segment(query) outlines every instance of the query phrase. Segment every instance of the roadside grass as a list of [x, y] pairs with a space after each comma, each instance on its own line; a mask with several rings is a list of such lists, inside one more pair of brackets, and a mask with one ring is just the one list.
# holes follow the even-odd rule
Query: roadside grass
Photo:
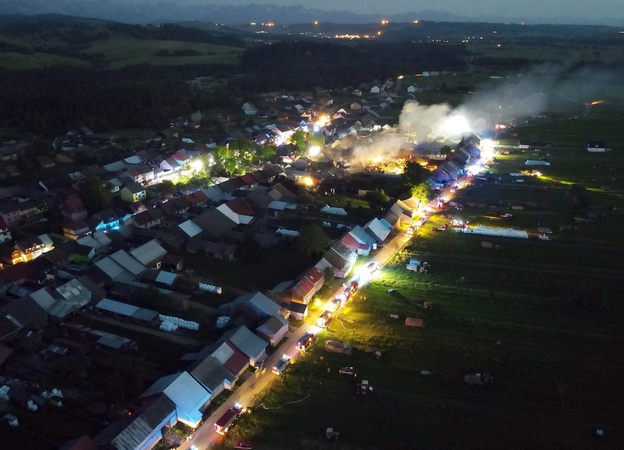
[[[177, 41], [141, 40], [129, 37], [115, 37], [110, 39], [93, 43], [85, 53], [94, 55], [101, 54], [108, 63], [110, 69], [116, 69], [130, 65], [150, 64], [159, 65], [182, 65], [199, 64], [222, 63], [229, 64], [237, 61], [243, 49], [212, 44]], [[182, 50], [196, 50], [202, 55], [192, 56], [158, 56], [154, 55], [161, 50], [166, 50], [170, 52]]]

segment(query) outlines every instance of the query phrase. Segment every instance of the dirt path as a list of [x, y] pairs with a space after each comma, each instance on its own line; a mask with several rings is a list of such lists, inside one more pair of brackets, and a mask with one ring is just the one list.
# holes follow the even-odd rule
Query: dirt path
[[149, 334], [174, 343], [186, 346], [199, 347], [204, 346], [206, 342], [183, 336], [140, 325], [120, 321], [107, 317], [89, 314], [85, 314], [85, 316], [93, 320], [142, 333]]

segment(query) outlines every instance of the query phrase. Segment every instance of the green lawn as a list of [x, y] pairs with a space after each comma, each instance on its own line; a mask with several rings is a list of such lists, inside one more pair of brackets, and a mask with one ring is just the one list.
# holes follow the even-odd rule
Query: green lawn
[[[176, 41], [142, 40], [126, 37], [117, 37], [102, 41], [95, 42], [86, 52], [90, 54], [102, 54], [112, 70], [129, 65], [147, 64], [168, 65], [205, 64], [214, 63], [231, 63], [236, 61], [243, 50], [239, 48], [223, 46], [213, 44]], [[195, 50], [201, 52], [202, 55], [177, 57], [169, 56], [163, 57], [154, 55], [160, 50], [167, 50], [171, 52], [178, 50]]]

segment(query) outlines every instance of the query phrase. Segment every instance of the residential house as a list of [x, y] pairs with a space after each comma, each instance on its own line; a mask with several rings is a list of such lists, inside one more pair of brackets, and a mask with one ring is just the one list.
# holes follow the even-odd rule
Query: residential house
[[275, 296], [287, 303], [294, 302], [305, 304], [309, 304], [313, 297], [321, 288], [324, 284], [324, 275], [322, 271], [315, 267], [311, 267], [295, 280], [279, 283], [272, 291]]
[[112, 231], [118, 230], [121, 225], [120, 221], [120, 217], [114, 209], [109, 209], [96, 213], [92, 215], [89, 221], [91, 228], [94, 232], [100, 231], [106, 233]]
[[155, 229], [160, 227], [165, 216], [164, 212], [159, 208], [152, 208], [132, 216], [132, 221], [135, 227], [142, 228], [151, 229]]
[[252, 103], [248, 102], [247, 102], [243, 104], [241, 108], [243, 111], [245, 115], [254, 115], [256, 114], [258, 110]]
[[36, 158], [41, 168], [46, 169], [53, 168], [55, 165], [55, 160], [47, 156], [39, 156]]
[[16, 299], [4, 305], [0, 308], [9, 320], [19, 327], [28, 330], [42, 330], [48, 325], [48, 317], [46, 311], [37, 304], [32, 298], [27, 296], [22, 298]]
[[213, 400], [226, 389], [231, 390], [238, 379], [238, 376], [231, 373], [223, 367], [223, 366], [214, 356], [210, 355], [193, 363], [185, 370], [210, 393]]
[[308, 305], [306, 304], [295, 302], [291, 302], [285, 307], [289, 312], [291, 319], [298, 320], [302, 321], [306, 319], [308, 315]]
[[[163, 437], [163, 430], [175, 425], [178, 420], [178, 409], [176, 405], [165, 393], [152, 395], [150, 400], [130, 417], [113, 422], [94, 438], [95, 449], [108, 450], [151, 450]], [[81, 448], [76, 450], [93, 450], [88, 447]]]
[[364, 226], [364, 230], [369, 234], [376, 240], [378, 244], [382, 244], [386, 239], [392, 230], [392, 225], [383, 219], [374, 218]]
[[262, 363], [267, 358], [266, 349], [268, 345], [267, 342], [253, 333], [246, 326], [241, 326], [237, 328], [226, 332], [221, 339], [223, 341], [228, 341], [232, 344], [245, 355], [248, 357], [250, 365], [256, 367]]
[[287, 320], [280, 315], [273, 315], [258, 327], [256, 329], [256, 334], [257, 334], [268, 342], [272, 347], [276, 347], [284, 338], [289, 328], [289, 324]]
[[88, 215], [87, 210], [81, 198], [77, 193], [73, 194], [70, 194], [71, 196], [66, 197], [61, 208], [61, 212], [64, 218], [69, 221], [75, 221], [87, 219]]
[[219, 239], [227, 231], [232, 229], [237, 224], [217, 209], [213, 209], [206, 212], [192, 219], [192, 220], [203, 232], [206, 237], [212, 239]]
[[152, 240], [136, 248], [129, 251], [130, 254], [142, 264], [146, 267], [159, 269], [161, 265], [161, 262], [168, 252], [155, 240]]
[[0, 205], [0, 217], [9, 229], [19, 224], [20, 218], [20, 203], [7, 203]]
[[132, 182], [126, 186], [120, 191], [122, 200], [130, 203], [134, 203], [139, 202], [145, 199], [147, 195], [145, 188], [140, 184], [135, 182]]
[[64, 236], [68, 238], [73, 240], [77, 240], [88, 235], [92, 233], [88, 224], [83, 220], [78, 220], [74, 221], [67, 221], [63, 223], [62, 227]]
[[239, 350], [229, 341], [225, 339], [220, 339], [217, 343], [208, 345], [197, 353], [187, 353], [182, 358], [183, 361], [200, 361], [210, 356], [214, 358], [226, 370], [234, 376], [239, 377], [249, 366], [249, 358]]
[[12, 235], [7, 225], [1, 217], [0, 220], [0, 244], [7, 242], [12, 240]]
[[35, 259], [54, 248], [54, 244], [48, 235], [40, 235], [40, 236], [23, 239], [15, 244], [14, 249], [10, 255], [10, 260], [6, 259], [4, 261], [13, 265], [20, 263], [24, 263]]
[[180, 372], [175, 374], [162, 377], [158, 380], [143, 393], [139, 398], [146, 399], [161, 394], [167, 397], [175, 406], [177, 417], [179, 421], [192, 428], [196, 428], [201, 422], [203, 414], [210, 402], [211, 398], [210, 392], [205, 388], [194, 378], [187, 372]]
[[257, 320], [264, 319], [275, 315], [279, 315], [281, 307], [267, 296], [260, 292], [255, 292], [237, 297], [234, 301], [221, 305], [218, 309], [231, 316], [240, 311], [243, 310]]
[[344, 278], [351, 270], [357, 258], [357, 254], [353, 252], [340, 241], [336, 241], [328, 251], [324, 254], [322, 259], [314, 266], [321, 271], [324, 271], [326, 268], [331, 267], [334, 273], [337, 278]]

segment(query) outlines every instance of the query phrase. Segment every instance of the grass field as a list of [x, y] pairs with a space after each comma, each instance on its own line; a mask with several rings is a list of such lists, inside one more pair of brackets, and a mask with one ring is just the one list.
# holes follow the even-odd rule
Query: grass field
[[[128, 37], [118, 37], [96, 42], [86, 51], [90, 54], [103, 54], [109, 68], [115, 69], [130, 65], [144, 64], [167, 65], [175, 65], [221, 63], [232, 63], [237, 61], [242, 49], [211, 44], [175, 41], [141, 40]], [[177, 57], [169, 56], [154, 56], [160, 50], [166, 50], [170, 52], [178, 50], [196, 50], [202, 55]]]
[[[611, 180], [624, 163], [615, 152], [596, 156], [581, 150], [547, 149], [533, 156], [533, 152], [500, 156], [489, 169], [502, 183], [478, 182], [458, 192], [456, 198], [465, 208], [441, 213], [431, 218], [415, 240], [380, 271], [380, 277], [362, 291], [320, 335], [314, 348], [294, 364], [230, 434], [220, 448], [229, 448], [233, 439], [252, 439], [258, 449], [397, 449], [420, 448], [493, 449], [507, 448], [618, 449], [624, 438], [624, 427], [619, 418], [624, 416], [624, 383], [620, 375], [624, 369], [624, 309], [621, 293], [624, 289], [624, 240], [618, 237], [624, 221], [618, 214], [594, 222], [568, 234], [559, 232], [559, 225], [573, 223], [573, 217], [588, 211], [572, 209], [565, 199], [571, 183], [587, 184], [594, 200], [589, 210], [606, 211], [605, 205], [621, 205], [619, 185]], [[552, 241], [496, 238], [432, 230], [449, 221], [449, 213], [475, 224], [511, 227], [536, 231], [538, 222], [553, 228]], [[523, 161], [543, 156], [549, 151], [552, 166], [538, 168], [545, 176], [528, 178], [523, 184], [514, 183], [509, 173], [526, 169]], [[375, 390], [366, 398], [355, 394], [355, 380], [336, 373], [340, 366], [355, 366], [359, 379], [368, 379]], [[357, 346], [352, 356], [325, 353], [321, 345], [331, 337]], [[478, 372], [493, 373], [494, 384], [469, 388], [463, 381], [464, 374]], [[428, 274], [415, 274], [404, 267], [414, 257], [432, 264]], [[405, 317], [423, 318], [425, 325], [421, 330], [404, 326]], [[340, 441], [327, 441], [322, 433], [329, 426], [341, 431]], [[481, 248], [482, 239], [501, 245], [500, 251]], [[365, 350], [378, 349], [384, 354], [380, 360], [372, 358]], [[600, 443], [594, 432], [597, 426], [606, 430]], [[502, 212], [513, 212], [513, 219], [501, 219]], [[525, 205], [523, 211], [510, 210], [509, 205]], [[432, 309], [423, 309], [425, 300], [434, 304]], [[590, 297], [599, 301], [592, 306], [585, 301]], [[421, 370], [431, 371], [431, 376], [421, 376]], [[613, 189], [601, 189], [609, 181]]]
[[46, 53], [25, 54], [8, 52], [0, 52], [0, 68], [15, 70], [24, 70], [39, 69], [44, 67], [55, 66], [90, 67], [90, 62], [80, 60], [75, 58], [67, 57]]

